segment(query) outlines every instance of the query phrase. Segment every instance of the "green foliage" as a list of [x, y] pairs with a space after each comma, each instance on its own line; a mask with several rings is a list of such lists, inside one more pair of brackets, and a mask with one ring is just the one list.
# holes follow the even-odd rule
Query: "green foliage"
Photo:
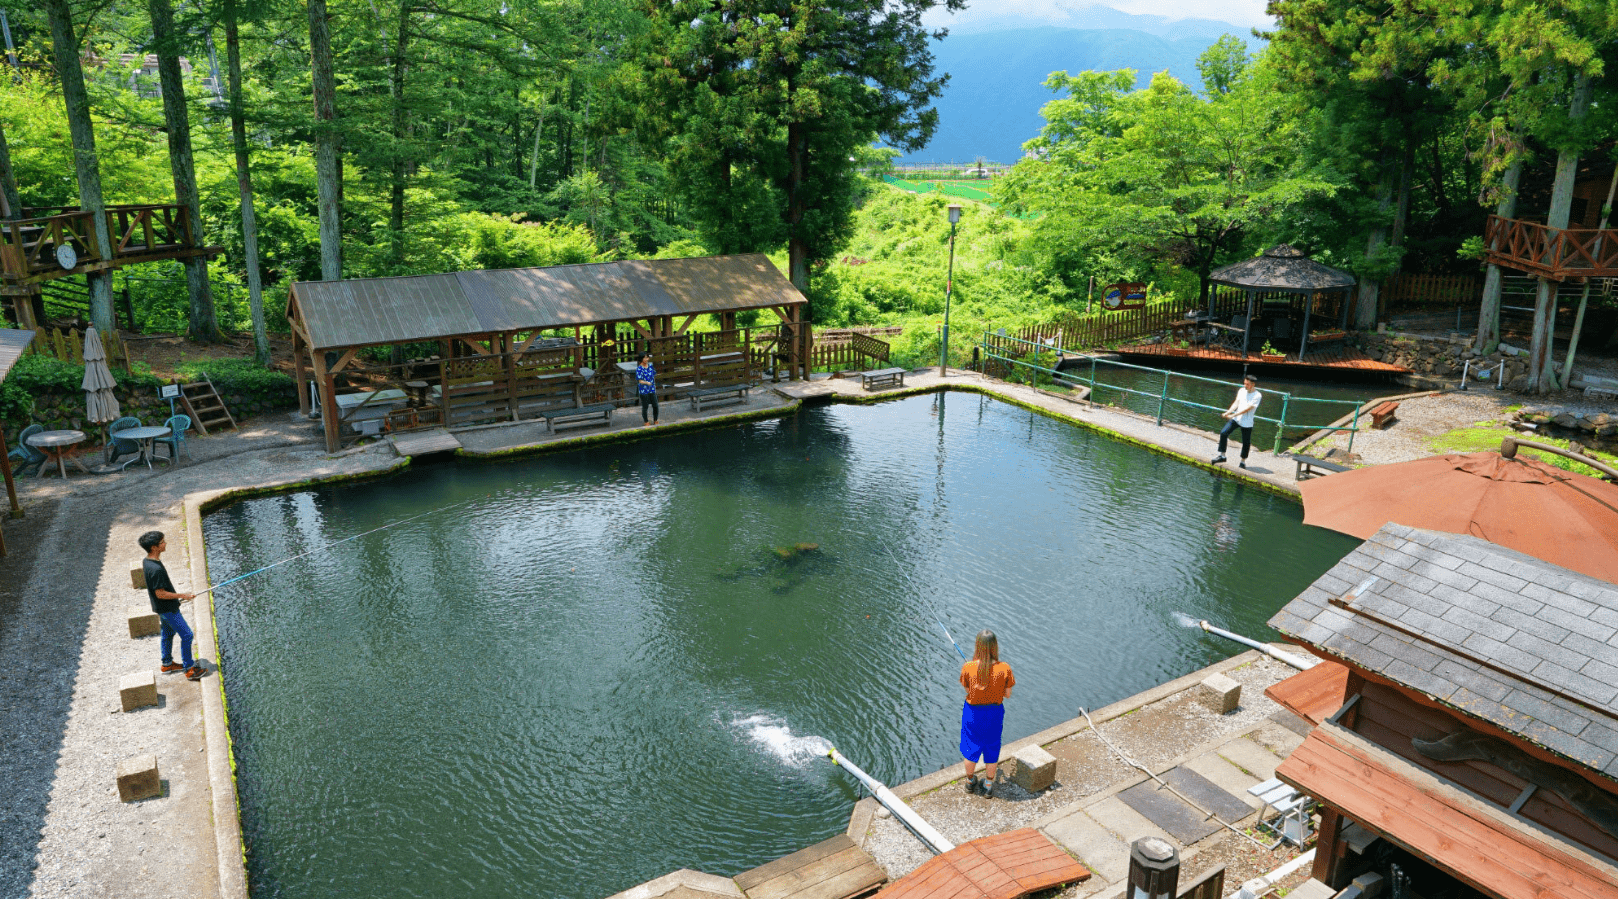
[[[35, 353], [27, 353], [20, 357], [0, 386], [0, 421], [14, 423], [26, 421], [33, 407], [35, 396], [47, 393], [71, 394], [81, 390], [85, 371], [84, 365], [62, 361], [52, 356]], [[137, 363], [134, 372], [112, 369], [113, 378], [120, 388], [148, 387], [155, 388], [162, 383], [144, 365]]]
[[184, 381], [200, 380], [204, 377], [211, 381], [220, 393], [238, 394], [256, 398], [288, 395], [296, 388], [293, 379], [285, 373], [264, 367], [249, 359], [215, 359], [182, 362], [175, 367], [176, 374]]

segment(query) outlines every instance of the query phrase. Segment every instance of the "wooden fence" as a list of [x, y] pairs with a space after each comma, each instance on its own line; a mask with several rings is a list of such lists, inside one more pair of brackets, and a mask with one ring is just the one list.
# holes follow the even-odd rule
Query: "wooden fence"
[[1400, 274], [1385, 280], [1381, 289], [1387, 311], [1393, 312], [1476, 304], [1481, 302], [1483, 279], [1473, 274], [1454, 275]]
[[1042, 324], [1006, 332], [1005, 336], [1072, 349], [1085, 349], [1115, 344], [1167, 330], [1171, 324], [1184, 318], [1186, 312], [1196, 306], [1195, 301], [1172, 299], [1152, 303], [1138, 308], [1084, 315], [1075, 314]]
[[815, 369], [839, 369], [866, 368], [875, 363], [886, 363], [890, 357], [890, 345], [886, 342], [864, 334], [851, 334], [847, 340], [823, 342], [818, 332], [810, 354], [810, 368]]
[[[29, 348], [30, 352], [48, 356], [76, 365], [83, 365], [83, 333], [74, 329], [39, 329]], [[126, 346], [116, 331], [104, 333], [99, 332], [107, 358], [109, 367], [128, 368], [129, 362]]]

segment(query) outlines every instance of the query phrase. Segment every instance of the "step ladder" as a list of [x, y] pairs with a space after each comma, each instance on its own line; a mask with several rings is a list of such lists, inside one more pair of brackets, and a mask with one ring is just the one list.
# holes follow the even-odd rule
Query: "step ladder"
[[181, 385], [181, 404], [200, 435], [207, 436], [211, 430], [238, 429], [237, 425], [211, 381], [205, 374], [201, 381]]

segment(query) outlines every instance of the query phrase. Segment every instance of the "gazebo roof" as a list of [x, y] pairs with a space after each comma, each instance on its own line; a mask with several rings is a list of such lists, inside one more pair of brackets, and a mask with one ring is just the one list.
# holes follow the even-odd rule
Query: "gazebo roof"
[[1355, 279], [1352, 275], [1311, 260], [1288, 244], [1280, 244], [1265, 251], [1261, 256], [1244, 260], [1215, 270], [1210, 276], [1211, 282], [1252, 290], [1307, 291], [1344, 289], [1355, 285]]
[[36, 334], [33, 330], [9, 329], [0, 329], [0, 380], [4, 379], [12, 367], [20, 358]]

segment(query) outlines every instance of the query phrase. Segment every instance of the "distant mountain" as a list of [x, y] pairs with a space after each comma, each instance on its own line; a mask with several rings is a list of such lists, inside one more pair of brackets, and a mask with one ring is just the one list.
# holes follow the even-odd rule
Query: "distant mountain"
[[952, 25], [950, 35], [934, 45], [937, 71], [950, 73], [950, 81], [936, 104], [941, 120], [931, 143], [924, 149], [901, 158], [901, 162], [969, 162], [982, 155], [993, 161], [1011, 163], [1022, 157], [1021, 143], [1036, 136], [1043, 125], [1038, 109], [1057, 96], [1042, 85], [1053, 71], [1136, 69], [1138, 85], [1144, 86], [1155, 72], [1166, 70], [1195, 89], [1202, 89], [1195, 59], [1221, 35], [1228, 33], [1244, 38], [1254, 50], [1258, 44], [1246, 28], [1208, 20], [1167, 21], [1153, 16], [1134, 16], [1098, 6], [1081, 10], [1096, 22], [1115, 22], [1149, 26], [1163, 34], [1150, 33], [1140, 28], [1064, 28], [1044, 26], [990, 31]]

